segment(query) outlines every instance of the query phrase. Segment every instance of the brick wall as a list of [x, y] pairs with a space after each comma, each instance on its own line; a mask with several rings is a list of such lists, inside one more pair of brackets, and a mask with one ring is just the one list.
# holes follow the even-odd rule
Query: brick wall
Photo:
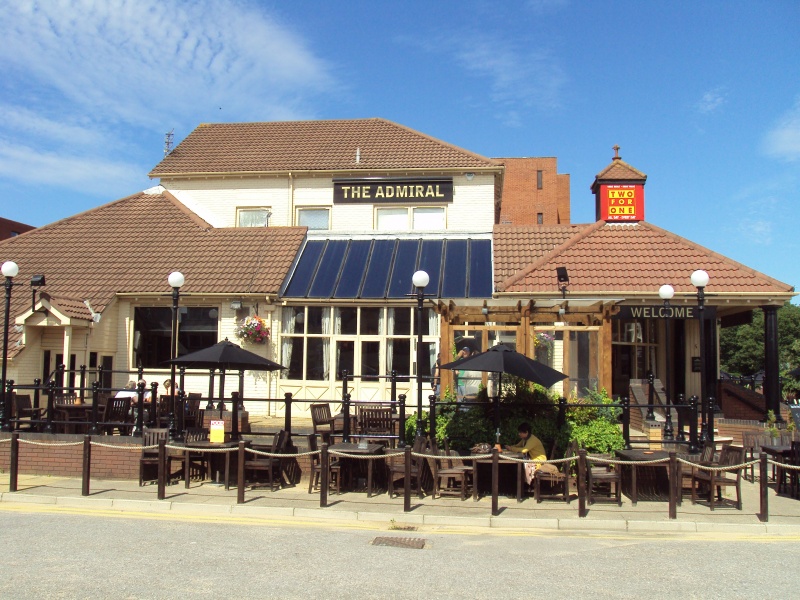
[[[542, 213], [544, 225], [566, 224], [570, 223], [570, 202], [569, 175], [557, 173], [557, 158], [504, 158], [496, 160], [505, 166], [499, 224], [528, 225], [537, 225], [537, 213]], [[538, 188], [537, 171], [542, 171], [542, 188]]]

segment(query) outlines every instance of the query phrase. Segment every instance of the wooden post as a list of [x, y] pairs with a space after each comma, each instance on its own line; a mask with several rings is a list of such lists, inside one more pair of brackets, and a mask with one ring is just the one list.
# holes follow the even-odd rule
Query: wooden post
[[[158, 470], [157, 497], [160, 501], [165, 499], [166, 473], [166, 440], [160, 439], [158, 443]], [[185, 475], [188, 480], [188, 474]]]
[[[582, 518], [587, 515], [586, 506], [586, 449], [579, 449], [578, 454], [578, 479], [577, 483], [578, 491], [578, 499], [579, 505], [578, 516]], [[565, 487], [568, 487], [569, 478], [565, 477]], [[565, 496], [569, 497], [568, 489], [565, 489]], [[568, 472], [568, 467], [566, 467], [565, 472]]]
[[18, 488], [18, 473], [19, 451], [19, 432], [13, 432], [11, 435], [10, 460], [10, 467], [9, 490], [11, 492], [16, 492]]
[[498, 501], [499, 483], [499, 453], [496, 447], [492, 449], [492, 461], [491, 465], [492, 477], [492, 516], [497, 516], [499, 513]]
[[245, 500], [245, 451], [246, 443], [244, 440], [240, 440], [238, 445], [237, 478], [237, 504], [242, 504]]
[[673, 450], [669, 452], [669, 471], [668, 475], [669, 485], [669, 519], [677, 519], [677, 497], [681, 492], [681, 478], [679, 474], [679, 465], [678, 465], [676, 452]]
[[[327, 507], [327, 500], [329, 485], [329, 479], [330, 461], [328, 447], [328, 443], [322, 443], [321, 456], [320, 464], [321, 462], [320, 485], [320, 507], [323, 508]], [[339, 476], [341, 477], [341, 472]]]
[[85, 434], [83, 445], [82, 485], [82, 496], [89, 496], [90, 492], [91, 457], [91, 436]]
[[[409, 512], [411, 509], [410, 494], [411, 496], [411, 463], [412, 457], [411, 455], [412, 447], [407, 445], [404, 449], [404, 495], [404, 512]], [[419, 484], [419, 478], [418, 480], [418, 486]]]
[[762, 452], [760, 456], [759, 472], [760, 480], [760, 513], [759, 517], [762, 522], [769, 522], [768, 491], [768, 458], [766, 454]]

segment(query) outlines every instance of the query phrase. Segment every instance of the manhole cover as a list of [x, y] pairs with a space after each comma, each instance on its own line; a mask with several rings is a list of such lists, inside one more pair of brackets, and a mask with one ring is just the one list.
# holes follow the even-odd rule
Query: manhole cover
[[415, 549], [424, 549], [427, 540], [420, 538], [396, 537], [377, 537], [372, 541], [372, 545], [381, 546], [385, 546]]

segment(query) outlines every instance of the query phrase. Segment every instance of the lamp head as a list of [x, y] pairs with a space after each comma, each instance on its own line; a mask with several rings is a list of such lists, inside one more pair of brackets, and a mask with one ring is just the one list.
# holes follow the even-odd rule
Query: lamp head
[[674, 294], [674, 287], [668, 284], [664, 284], [659, 289], [659, 297], [663, 300], [669, 300], [673, 298]]
[[428, 273], [423, 270], [419, 270], [413, 274], [412, 279], [413, 285], [417, 288], [425, 288], [429, 284], [430, 280]]
[[168, 281], [169, 285], [173, 288], [179, 288], [183, 286], [185, 282], [185, 278], [183, 274], [179, 271], [171, 272], [168, 277]]
[[709, 281], [709, 276], [707, 272], [703, 270], [699, 269], [692, 273], [690, 278], [692, 285], [698, 288], [702, 288], [706, 287]]
[[40, 287], [46, 285], [45, 279], [45, 275], [32, 275], [30, 282], [31, 287]]
[[11, 278], [18, 276], [19, 268], [15, 262], [11, 261], [7, 261], [2, 264], [1, 271], [3, 276]]

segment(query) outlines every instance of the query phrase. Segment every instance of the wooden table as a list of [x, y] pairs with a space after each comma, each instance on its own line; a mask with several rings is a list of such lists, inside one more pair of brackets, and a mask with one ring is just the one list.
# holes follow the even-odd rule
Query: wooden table
[[[773, 458], [778, 462], [783, 463], [787, 462], [791, 455], [791, 445], [761, 445], [761, 451]], [[777, 482], [779, 494], [784, 488], [785, 484], [785, 470], [778, 466], [777, 469], [773, 471], [773, 480]]]
[[[208, 453], [209, 457], [209, 465], [211, 472], [209, 475], [213, 483], [220, 484], [219, 477], [224, 468], [224, 483], [226, 491], [230, 489], [230, 468], [231, 456], [234, 452], [228, 451], [223, 453], [215, 452], [209, 450], [238, 448], [238, 441], [216, 442], [211, 442], [207, 440], [199, 440], [190, 442], [173, 442], [172, 445], [180, 446], [186, 449], [184, 459], [184, 477], [185, 487], [189, 488], [189, 483], [188, 452]], [[219, 455], [224, 454], [224, 459]]]
[[[380, 444], [367, 444], [366, 447], [361, 447], [356, 443], [342, 443], [333, 444], [328, 447], [329, 451], [339, 452], [348, 454], [370, 456], [380, 455], [384, 453], [384, 446]], [[366, 461], [368, 466], [367, 473], [367, 496], [371, 498], [373, 478], [373, 466], [374, 460], [370, 459]]]
[[[665, 459], [669, 459], [669, 452], [661, 450], [650, 450], [616, 450], [616, 456], [626, 461], [647, 461]], [[638, 501], [637, 476], [637, 464], [621, 465], [622, 466], [629, 466], [631, 470], [630, 489], [630, 493], [632, 505], [635, 506]], [[651, 465], [642, 465], [649, 467], [664, 467], [667, 471], [669, 485], [676, 485], [676, 482], [670, 480], [669, 475], [669, 461]]]
[[[521, 462], [509, 460], [506, 458], [526, 459], [526, 454], [517, 452], [500, 452], [498, 459], [499, 464], [512, 464], [517, 466], [517, 492], [516, 496], [517, 502], [522, 502], [522, 483], [525, 465]], [[478, 464], [492, 464], [492, 458], [484, 459], [471, 459], [465, 456], [462, 460], [472, 460], [473, 478], [473, 501], [479, 501], [478, 481], [479, 483], [478, 468]]]
[[[79, 424], [85, 428], [87, 417], [87, 412], [91, 411], [92, 405], [83, 403], [78, 404], [72, 403], [63, 404], [57, 402], [53, 407], [55, 414], [64, 416], [63, 423], [58, 423], [59, 427], [63, 427], [64, 433], [81, 433], [72, 427]], [[63, 420], [59, 418], [58, 421]]]

